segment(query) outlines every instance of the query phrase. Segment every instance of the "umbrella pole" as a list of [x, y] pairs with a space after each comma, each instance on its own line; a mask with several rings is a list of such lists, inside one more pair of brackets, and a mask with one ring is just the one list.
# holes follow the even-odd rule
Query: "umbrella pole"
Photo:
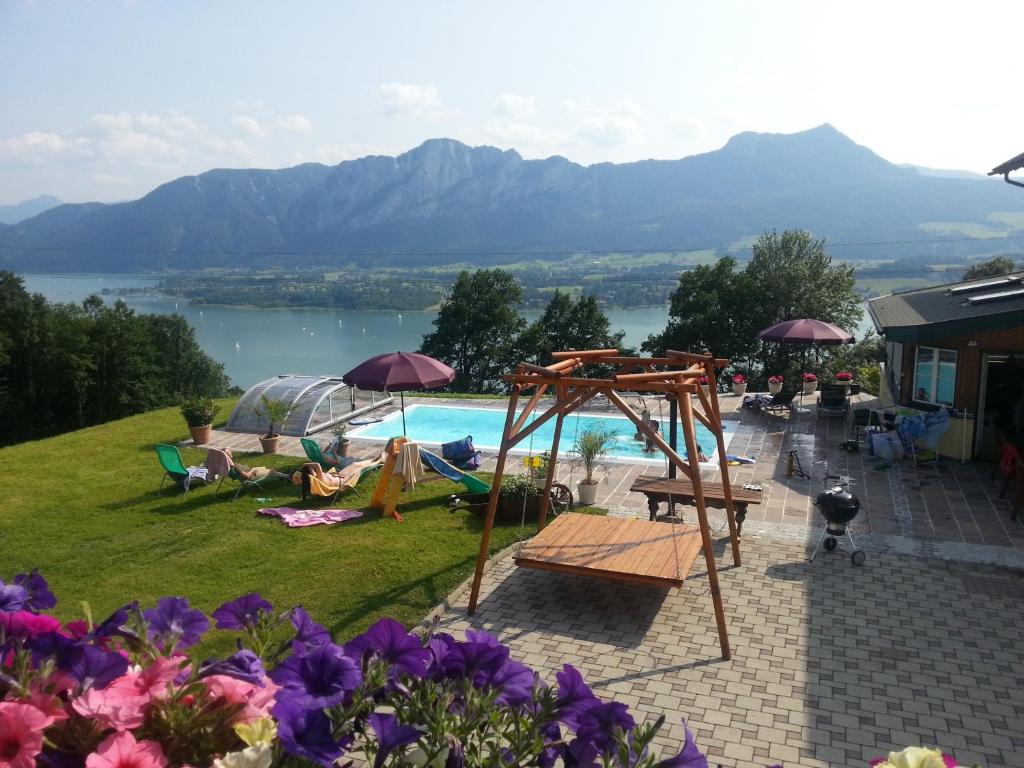
[[401, 404], [402, 419], [403, 425], [403, 436], [407, 436], [406, 423], [404, 405], [404, 390], [400, 392]]

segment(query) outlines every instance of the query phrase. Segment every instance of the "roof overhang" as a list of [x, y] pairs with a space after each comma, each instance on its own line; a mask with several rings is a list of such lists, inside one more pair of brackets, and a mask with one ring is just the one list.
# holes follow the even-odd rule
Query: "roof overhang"
[[1022, 153], [997, 166], [990, 171], [987, 175], [1002, 175], [1007, 183], [1024, 188], [1024, 182], [1018, 181], [1010, 178], [1009, 174], [1014, 171], [1024, 168], [1024, 153]]
[[872, 319], [880, 334], [884, 335], [887, 341], [901, 341], [906, 342], [927, 341], [1024, 326], [1024, 309], [1009, 312], [907, 326], [892, 326], [883, 328], [875, 314], [871, 312]]

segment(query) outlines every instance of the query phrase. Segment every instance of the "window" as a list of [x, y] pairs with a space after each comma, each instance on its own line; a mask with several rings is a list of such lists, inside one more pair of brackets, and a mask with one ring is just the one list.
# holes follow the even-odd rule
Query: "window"
[[952, 406], [954, 399], [957, 359], [957, 351], [926, 347], [918, 347], [914, 375], [914, 390], [912, 398], [915, 401]]

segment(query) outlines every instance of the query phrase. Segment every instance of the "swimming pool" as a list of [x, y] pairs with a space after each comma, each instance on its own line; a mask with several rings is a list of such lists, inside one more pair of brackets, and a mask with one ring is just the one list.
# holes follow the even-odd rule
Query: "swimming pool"
[[[406, 408], [407, 435], [413, 441], [428, 445], [438, 445], [472, 435], [474, 444], [478, 449], [495, 450], [499, 449], [506, 416], [506, 409], [442, 405], [415, 404]], [[573, 414], [564, 420], [559, 452], [564, 456], [571, 448], [577, 433], [589, 429], [606, 429], [615, 433], [615, 444], [609, 454], [609, 459], [625, 461], [664, 461], [662, 453], [647, 454], [643, 452], [643, 443], [633, 439], [637, 427], [626, 416], [582, 414]], [[396, 411], [379, 422], [350, 430], [347, 436], [357, 439], [384, 441], [402, 433], [401, 413]], [[537, 454], [550, 449], [554, 434], [556, 419], [552, 418], [533, 433], [533, 453]], [[714, 436], [701, 423], [695, 423], [697, 442], [703, 453], [711, 460], [716, 459], [716, 442]], [[512, 451], [519, 454], [529, 453], [531, 440], [529, 436]], [[685, 446], [680, 425], [678, 444], [680, 454], [685, 456]], [[726, 423], [723, 437], [727, 447], [733, 434]], [[667, 436], [669, 425], [662, 423], [662, 433]], [[669, 412], [666, 407], [663, 417], [667, 421]], [[652, 417], [657, 420], [659, 415], [656, 411]]]

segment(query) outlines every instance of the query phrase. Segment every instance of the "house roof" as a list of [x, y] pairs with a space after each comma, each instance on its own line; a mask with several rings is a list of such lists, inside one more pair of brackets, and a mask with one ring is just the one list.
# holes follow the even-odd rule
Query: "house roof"
[[1024, 153], [1021, 153], [1013, 158], [997, 166], [990, 171], [988, 175], [1003, 175], [1022, 168], [1024, 165]]
[[1024, 325], [1024, 270], [993, 278], [985, 278], [891, 294], [869, 300], [868, 305], [870, 315], [878, 331], [892, 341], [910, 341], [931, 339], [986, 330], [994, 330]]

